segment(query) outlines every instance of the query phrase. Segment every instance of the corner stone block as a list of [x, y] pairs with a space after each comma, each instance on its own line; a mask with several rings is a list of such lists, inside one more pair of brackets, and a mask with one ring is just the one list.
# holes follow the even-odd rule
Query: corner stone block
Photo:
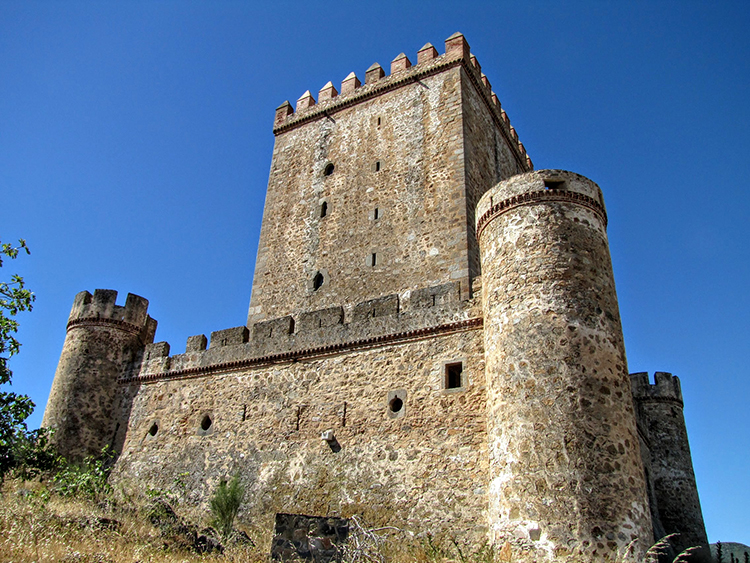
[[418, 51], [417, 56], [417, 65], [437, 58], [438, 54], [437, 50], [435, 48], [431, 43], [427, 43]]
[[404, 53], [400, 53], [391, 63], [391, 74], [405, 70], [412, 66], [410, 61]]
[[314, 106], [317, 102], [315, 100], [308, 89], [298, 100], [296, 106], [296, 111], [307, 109]]
[[324, 86], [319, 92], [319, 101], [321, 102], [325, 100], [329, 100], [334, 98], [338, 95], [338, 91], [336, 89], [333, 85], [331, 81], [328, 81]]
[[201, 335], [190, 336], [187, 340], [186, 347], [186, 352], [201, 352], [206, 350], [207, 348], [208, 341], [205, 335], [201, 334]]
[[288, 101], [286, 101], [276, 109], [274, 124], [278, 125], [284, 122], [286, 118], [294, 113], [294, 111], [291, 105]]
[[460, 32], [456, 32], [447, 39], [445, 41], [446, 55], [453, 56], [460, 58], [469, 59], [470, 57], [470, 47], [464, 36]]
[[379, 80], [385, 76], [385, 73], [381, 66], [376, 62], [367, 69], [365, 76], [365, 84], [370, 84], [375, 82]]
[[342, 95], [351, 93], [361, 86], [361, 83], [353, 71], [342, 81], [341, 88], [341, 93]]
[[246, 326], [242, 326], [211, 332], [210, 348], [214, 348], [218, 347], [236, 345], [242, 344], [248, 342], [249, 338], [249, 332]]
[[170, 346], [168, 342], [156, 342], [158, 343], [148, 344], [146, 347], [144, 355], [144, 359], [147, 361], [159, 358], [168, 357], [170, 352]]

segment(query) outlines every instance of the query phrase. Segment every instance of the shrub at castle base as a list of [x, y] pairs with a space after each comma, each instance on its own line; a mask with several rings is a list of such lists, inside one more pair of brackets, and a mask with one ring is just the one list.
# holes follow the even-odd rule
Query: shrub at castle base
[[142, 298], [129, 296], [124, 308], [116, 306], [114, 291], [83, 292], [77, 296], [45, 420], [68, 450], [77, 456], [111, 442], [120, 453], [112, 478], [120, 483], [165, 487], [178, 475], [189, 471], [189, 505], [202, 508], [220, 480], [238, 475], [248, 494], [239, 515], [270, 535], [277, 514], [334, 517], [363, 516], [367, 521], [479, 544], [488, 541], [515, 561], [600, 561], [632, 546], [637, 559], [658, 534], [678, 532], [695, 545], [706, 543], [676, 377], [659, 373], [653, 386], [645, 374], [635, 375], [632, 395], [606, 232], [607, 216], [600, 187], [580, 175], [559, 170], [536, 170], [462, 34], [447, 39], [443, 56], [429, 43], [418, 52], [416, 66], [403, 53], [392, 61], [389, 75], [376, 63], [366, 71], [364, 85], [352, 72], [337, 90], [329, 81], [315, 98], [307, 91], [293, 108], [287, 101], [277, 109], [274, 124], [275, 142], [247, 326], [227, 329], [188, 339], [185, 353], [170, 356], [168, 343], [152, 344], [155, 325]]

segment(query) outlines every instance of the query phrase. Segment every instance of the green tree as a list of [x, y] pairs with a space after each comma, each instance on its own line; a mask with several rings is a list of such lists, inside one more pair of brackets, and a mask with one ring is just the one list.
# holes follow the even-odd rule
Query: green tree
[[233, 524], [238, 512], [244, 496], [244, 488], [240, 483], [237, 476], [234, 476], [228, 484], [224, 479], [220, 481], [219, 486], [210, 502], [210, 506], [213, 518], [211, 523], [217, 529], [224, 539], [230, 539], [233, 529]]
[[[18, 332], [19, 323], [15, 318], [18, 313], [24, 311], [31, 311], [36, 296], [25, 287], [23, 278], [14, 274], [9, 282], [0, 281], [0, 384], [11, 384], [12, 372], [9, 367], [9, 358], [19, 352], [20, 344], [14, 335]], [[33, 411], [35, 405], [28, 396], [5, 391], [0, 391], [0, 480], [17, 465], [18, 445], [20, 441], [29, 440], [36, 441], [36, 435], [40, 432], [29, 433], [24, 422]], [[25, 241], [21, 238], [17, 247], [7, 243], [0, 244], [0, 268], [4, 259], [15, 259], [21, 250], [30, 253]]]

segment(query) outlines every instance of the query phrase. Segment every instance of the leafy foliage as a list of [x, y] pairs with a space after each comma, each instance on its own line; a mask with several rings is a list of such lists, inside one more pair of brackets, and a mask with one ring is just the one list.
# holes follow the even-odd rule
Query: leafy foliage
[[65, 463], [58, 470], [53, 478], [53, 482], [58, 493], [64, 497], [79, 497], [98, 498], [111, 492], [111, 487], [107, 481], [114, 458], [114, 450], [107, 445], [99, 455], [86, 457], [81, 463]]
[[238, 512], [244, 496], [244, 488], [240, 483], [236, 476], [231, 479], [229, 483], [223, 480], [221, 481], [217, 490], [210, 502], [210, 506], [212, 514], [212, 524], [219, 532], [223, 538], [229, 538], [233, 529], [233, 524]]
[[[33, 443], [40, 435], [28, 432], [25, 421], [32, 412], [35, 406], [28, 396], [2, 390], [0, 394], [0, 480], [18, 464], [16, 455], [23, 452], [29, 453], [28, 447], [19, 449], [17, 442], [22, 439], [27, 444]], [[25, 287], [23, 277], [13, 274], [10, 282], [0, 282], [0, 384], [11, 384], [12, 372], [9, 367], [9, 358], [19, 352], [20, 344], [14, 335], [18, 330], [19, 324], [15, 317], [19, 312], [32, 310], [35, 295]], [[7, 243], [0, 244], [0, 267], [2, 267], [4, 258], [15, 259], [21, 250], [30, 253], [25, 241], [21, 238], [17, 247]]]

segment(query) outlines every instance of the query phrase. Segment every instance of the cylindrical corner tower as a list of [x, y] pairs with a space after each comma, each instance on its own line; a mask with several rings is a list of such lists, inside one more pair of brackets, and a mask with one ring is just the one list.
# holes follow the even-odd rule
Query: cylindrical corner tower
[[[648, 373], [631, 374], [632, 390], [638, 417], [648, 437], [654, 495], [659, 518], [666, 534], [678, 534], [670, 541], [677, 552], [695, 546], [708, 546], [708, 541], [702, 514], [683, 412], [683, 400], [679, 378], [667, 372], [656, 372], [654, 385], [650, 384]], [[706, 549], [693, 560], [711, 560]]]
[[578, 174], [557, 170], [542, 170], [513, 177], [496, 185], [481, 198], [477, 211], [477, 231], [481, 256], [490, 466], [489, 517], [493, 544], [513, 551], [513, 561], [602, 561], [633, 544], [636, 557], [651, 543], [652, 533], [643, 466], [640, 454], [618, 307], [606, 233], [606, 214], [600, 187]]
[[117, 379], [141, 360], [145, 344], [153, 342], [157, 322], [147, 315], [148, 300], [129, 293], [124, 307], [116, 305], [117, 291], [96, 289], [93, 296], [87, 290], [76, 295], [68, 322], [66, 337], [42, 423], [43, 427], [54, 430], [52, 440], [60, 452], [69, 459], [80, 459], [88, 455], [97, 455], [105, 445], [113, 444], [120, 417], [116, 410]]

